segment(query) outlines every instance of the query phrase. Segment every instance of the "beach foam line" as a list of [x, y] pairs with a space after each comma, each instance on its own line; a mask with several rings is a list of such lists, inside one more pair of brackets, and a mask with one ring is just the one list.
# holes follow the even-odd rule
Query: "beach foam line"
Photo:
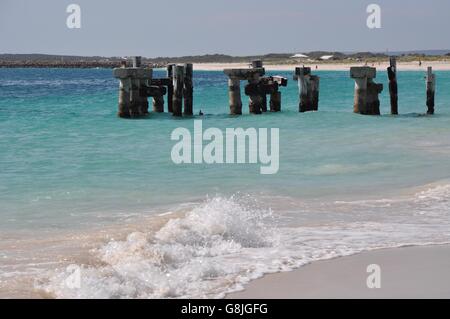
[[[450, 189], [442, 185], [425, 193], [419, 193], [404, 201], [393, 201], [393, 207], [378, 207], [387, 215], [375, 221], [371, 211], [367, 212], [368, 217], [361, 221], [334, 220], [311, 226], [290, 227], [280, 222], [279, 216], [268, 209], [262, 209], [252, 196], [213, 197], [198, 205], [182, 216], [171, 219], [155, 232], [133, 232], [124, 240], [119, 241], [113, 240], [92, 252], [98, 261], [93, 264], [81, 265], [81, 285], [79, 289], [70, 289], [64, 284], [68, 274], [62, 269], [46, 273], [36, 284], [36, 288], [54, 298], [222, 298], [227, 293], [243, 289], [245, 284], [268, 273], [290, 271], [311, 262], [355, 254], [360, 252], [378, 249], [429, 244], [450, 243], [450, 224], [448, 217], [450, 210]], [[355, 207], [346, 213], [360, 215], [362, 207]], [[392, 213], [399, 214], [391, 219], [385, 217]], [[436, 203], [436, 196], [439, 192], [441, 200]]]

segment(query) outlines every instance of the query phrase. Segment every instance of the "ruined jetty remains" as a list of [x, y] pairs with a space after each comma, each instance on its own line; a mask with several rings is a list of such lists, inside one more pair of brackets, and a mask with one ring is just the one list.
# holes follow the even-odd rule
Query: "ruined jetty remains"
[[390, 67], [387, 68], [388, 77], [389, 81], [389, 90], [390, 96], [391, 110], [391, 114], [394, 115], [398, 115], [398, 95], [397, 74], [397, 67], [396, 58], [394, 57], [390, 57]]
[[119, 89], [119, 95], [118, 116], [126, 118], [131, 118], [140, 117], [148, 114], [148, 101], [146, 96], [142, 96], [141, 89], [145, 87], [148, 87], [153, 75], [153, 69], [145, 68], [140, 67], [140, 58], [136, 56], [133, 60], [133, 67], [126, 67], [126, 64], [122, 64], [122, 67], [114, 69], [113, 73], [114, 77], [118, 78], [120, 82]]
[[426, 91], [427, 99], [426, 104], [428, 108], [427, 113], [427, 114], [432, 115], [434, 114], [435, 108], [435, 97], [436, 81], [436, 77], [434, 73], [433, 75], [432, 67], [428, 67], [426, 79]]
[[247, 80], [248, 82], [245, 88], [245, 93], [249, 98], [249, 112], [252, 114], [260, 114], [267, 111], [267, 95], [270, 95], [270, 112], [277, 112], [281, 111], [281, 92], [279, 92], [279, 87], [283, 86], [287, 86], [287, 79], [280, 76], [274, 76], [264, 77], [265, 71], [261, 60], [252, 61], [251, 68], [239, 69], [225, 69], [224, 72], [229, 78], [228, 83], [229, 94], [230, 114], [235, 115], [242, 115], [242, 105], [240, 81]]
[[311, 67], [296, 67], [294, 75], [294, 80], [299, 82], [298, 83], [300, 97], [299, 110], [301, 112], [318, 111], [319, 99], [319, 90], [320, 78], [317, 76], [311, 74]]
[[132, 58], [132, 66], [128, 68], [125, 60], [120, 67], [113, 70], [114, 77], [118, 78], [120, 82], [119, 95], [119, 107], [118, 116], [126, 118], [134, 118], [144, 116], [148, 114], [148, 97], [152, 97], [153, 105], [153, 112], [159, 113], [164, 112], [164, 96], [167, 95], [167, 104], [168, 112], [173, 113], [174, 116], [182, 116], [183, 97], [184, 99], [184, 115], [193, 115], [193, 68], [192, 64], [177, 65], [171, 64], [167, 65], [166, 77], [158, 78], [153, 78], [153, 69], [141, 66], [141, 57], [137, 56]]
[[378, 84], [373, 81], [374, 78], [376, 78], [376, 68], [365, 66], [363, 67], [352, 67], [350, 71], [351, 78], [355, 79], [355, 89], [354, 112], [357, 113], [367, 115], [380, 115], [380, 106], [379, 95], [383, 89], [383, 84]]

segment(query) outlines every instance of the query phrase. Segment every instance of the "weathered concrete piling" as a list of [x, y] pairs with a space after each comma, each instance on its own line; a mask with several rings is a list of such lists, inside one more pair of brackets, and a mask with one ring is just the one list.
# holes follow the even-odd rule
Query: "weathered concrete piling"
[[242, 103], [240, 85], [240, 79], [230, 70], [229, 74], [225, 73], [229, 76], [228, 85], [229, 95], [230, 113], [230, 114], [235, 115], [241, 115], [242, 113]]
[[398, 95], [397, 74], [397, 69], [396, 58], [391, 56], [390, 61], [390, 67], [387, 68], [388, 75], [389, 81], [390, 103], [391, 103], [391, 114], [394, 115], [398, 115]]
[[351, 67], [350, 74], [353, 79], [355, 79], [355, 91], [354, 112], [357, 113], [367, 115], [380, 115], [380, 103], [378, 95], [382, 92], [383, 88], [383, 84], [378, 84], [373, 81], [374, 78], [376, 78], [376, 68], [369, 67], [365, 66], [366, 67]]
[[246, 94], [249, 95], [249, 107], [251, 113], [257, 112], [257, 109], [261, 109], [262, 104], [263, 100], [261, 95], [258, 89], [258, 84], [261, 76], [265, 74], [264, 68], [251, 68], [247, 69], [225, 69], [224, 72], [229, 78], [228, 84], [229, 94], [230, 113], [233, 115], [242, 115], [242, 104], [240, 84], [241, 79], [250, 81], [246, 88]]
[[248, 83], [245, 87], [245, 93], [249, 98], [249, 112], [252, 114], [260, 114], [267, 111], [267, 96], [269, 93], [271, 97], [270, 101], [271, 111], [276, 112], [281, 111], [281, 93], [278, 91], [280, 86], [287, 86], [287, 79], [279, 76], [271, 77], [264, 77], [265, 71], [261, 60], [257, 60], [251, 62], [251, 68], [245, 69], [225, 69], [224, 72], [229, 78], [228, 83], [229, 94], [230, 114], [235, 115], [242, 115], [242, 104], [240, 84], [240, 80], [247, 80]]
[[121, 68], [114, 69], [113, 75], [120, 80], [119, 97], [119, 110], [118, 115], [121, 117], [132, 118], [142, 116], [148, 114], [148, 97], [153, 97], [153, 111], [159, 113], [164, 112], [164, 95], [167, 95], [168, 110], [175, 116], [182, 116], [183, 96], [185, 108], [184, 113], [187, 115], [193, 115], [193, 68], [192, 64], [179, 65], [171, 64], [167, 66], [167, 76], [164, 78], [153, 78], [153, 70], [150, 68], [145, 68], [141, 66], [141, 57], [137, 56], [132, 58], [132, 67], [127, 67], [126, 62], [122, 63]]
[[319, 97], [319, 90], [320, 78], [317, 76], [311, 74], [311, 67], [296, 67], [294, 75], [294, 80], [298, 81], [298, 84], [300, 95], [299, 111], [302, 112], [314, 111], [318, 111]]
[[143, 116], [148, 114], [148, 103], [147, 96], [142, 95], [142, 89], [144, 89], [152, 79], [152, 69], [146, 68], [142, 68], [140, 64], [140, 59], [133, 59], [133, 68], [129, 68], [124, 65], [120, 68], [114, 69], [113, 73], [114, 77], [118, 78], [120, 82], [119, 91], [119, 97], [118, 116], [126, 118], [133, 118]]
[[427, 102], [426, 102], [428, 109], [426, 114], [433, 115], [435, 111], [435, 95], [436, 81], [436, 77], [434, 73], [433, 75], [432, 68], [433, 67], [428, 67], [426, 79], [426, 86]]

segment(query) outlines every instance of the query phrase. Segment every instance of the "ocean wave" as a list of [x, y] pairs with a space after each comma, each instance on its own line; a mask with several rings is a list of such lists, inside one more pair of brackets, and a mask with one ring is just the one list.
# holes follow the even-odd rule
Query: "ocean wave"
[[[56, 298], [221, 298], [228, 292], [242, 289], [244, 284], [267, 273], [292, 270], [313, 261], [345, 256], [368, 250], [403, 246], [450, 243], [450, 224], [448, 220], [450, 192], [450, 184], [421, 192], [404, 201], [391, 201], [391, 206], [385, 206], [387, 200], [380, 200], [386, 215], [403, 209], [402, 219], [394, 218], [390, 221], [382, 220], [378, 221], [370, 220], [354, 222], [332, 221], [315, 226], [288, 227], [279, 223], [279, 218], [268, 209], [263, 209], [252, 202], [238, 196], [227, 198], [216, 196], [193, 208], [182, 217], [170, 219], [163, 227], [154, 233], [138, 232], [131, 233], [124, 241], [112, 241], [94, 251], [97, 262], [89, 265], [81, 265], [81, 286], [76, 289], [68, 288], [65, 282], [68, 275], [65, 270], [57, 270], [47, 274], [36, 283], [36, 288]], [[443, 201], [437, 206], [433, 206], [439, 219], [418, 214], [427, 200], [435, 205], [437, 196]], [[360, 214], [360, 207], [353, 212]]]
[[100, 298], [145, 298], [207, 296], [216, 288], [226, 286], [229, 282], [231, 274], [237, 274], [250, 268], [250, 264], [232, 262], [239, 260], [235, 256], [246, 250], [262, 251], [262, 247], [274, 247], [272, 230], [264, 221], [272, 216], [270, 210], [249, 209], [234, 198], [226, 199], [216, 196], [190, 211], [182, 218], [172, 219], [154, 234], [136, 232], [129, 235], [125, 241], [112, 241], [95, 252], [102, 266], [98, 267], [83, 267], [83, 283], [80, 290], [71, 290], [64, 285], [64, 273], [57, 274], [43, 287], [48, 292], [58, 297], [87, 298], [95, 297]]

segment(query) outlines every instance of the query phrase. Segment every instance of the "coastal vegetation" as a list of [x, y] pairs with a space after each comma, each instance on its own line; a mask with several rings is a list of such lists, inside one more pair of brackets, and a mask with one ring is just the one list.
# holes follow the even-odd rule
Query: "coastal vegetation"
[[[142, 58], [142, 63], [154, 67], [162, 67], [170, 63], [219, 63], [223, 64], [230, 63], [247, 63], [250, 61], [259, 59], [264, 60], [265, 65], [290, 65], [302, 63], [315, 63], [319, 64], [336, 63], [348, 63], [365, 62], [370, 63], [385, 62], [391, 54], [397, 56], [398, 62], [431, 61], [450, 61], [450, 50], [432, 50], [429, 51], [393, 52], [387, 53], [380, 53], [364, 52], [350, 53], [319, 51], [307, 52], [300, 54], [302, 57], [295, 57], [297, 53], [274, 53], [262, 55], [244, 56], [235, 56], [220, 54], [211, 54], [192, 56]], [[53, 55], [39, 54], [0, 54], [0, 67], [33, 67], [66, 68], [112, 68], [119, 67], [122, 61], [126, 60], [126, 57], [76, 56]]]

